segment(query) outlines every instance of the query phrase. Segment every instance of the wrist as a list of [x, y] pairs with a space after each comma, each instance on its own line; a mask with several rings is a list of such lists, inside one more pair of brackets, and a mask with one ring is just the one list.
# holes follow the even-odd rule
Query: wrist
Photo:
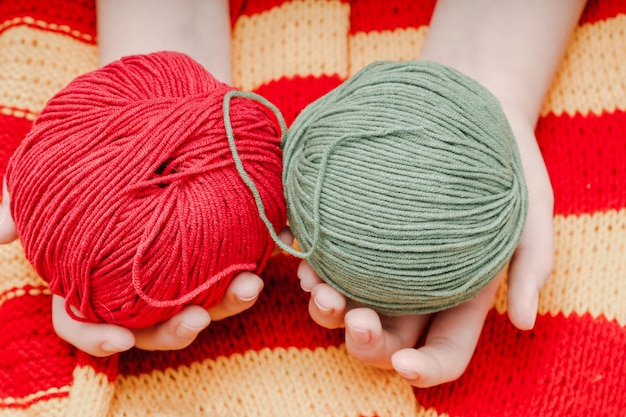
[[539, 115], [544, 98], [550, 86], [585, 3], [585, 0], [556, 0], [547, 2], [542, 0], [531, 0], [524, 2], [500, 2], [496, 0], [482, 0], [459, 2], [452, 0], [438, 0], [429, 25], [429, 30], [420, 55], [421, 59], [435, 61], [456, 69], [483, 85], [506, 106], [521, 109], [526, 119], [534, 126]]

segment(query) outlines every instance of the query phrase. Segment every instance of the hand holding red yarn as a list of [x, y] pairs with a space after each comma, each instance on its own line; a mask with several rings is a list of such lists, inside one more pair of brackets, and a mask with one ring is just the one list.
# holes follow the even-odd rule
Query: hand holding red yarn
[[[279, 231], [285, 224], [284, 199], [282, 192], [280, 139], [284, 127], [274, 107], [274, 115], [252, 97], [227, 93], [234, 89], [212, 78], [201, 66], [181, 53], [159, 53], [128, 57], [76, 79], [51, 99], [10, 161], [7, 173], [7, 184], [13, 198], [12, 211], [26, 256], [55, 293], [55, 327], [60, 336], [69, 339], [81, 322], [108, 322], [111, 336], [117, 343], [78, 346], [97, 355], [126, 349], [134, 345], [146, 349], [184, 348], [210, 320], [234, 315], [252, 305], [264, 284], [257, 275], [275, 248], [264, 221]], [[254, 200], [239, 174], [256, 183]], [[34, 244], [32, 237], [44, 234], [46, 245]], [[65, 297], [64, 314], [57, 311]], [[263, 205], [263, 222], [259, 217], [259, 204]], [[209, 313], [198, 307], [184, 307], [200, 303]]]
[[[57, 335], [77, 348], [94, 356], [107, 356], [135, 347], [146, 350], [175, 350], [184, 348], [193, 342], [199, 333], [213, 321], [221, 320], [240, 313], [252, 307], [263, 289], [263, 280], [258, 276], [250, 272], [242, 272], [233, 278], [227, 289], [224, 297], [220, 303], [208, 311], [199, 306], [191, 305], [186, 307], [172, 318], [147, 329], [131, 330], [120, 326], [104, 323], [90, 323], [76, 320], [67, 314], [65, 307], [65, 299], [55, 295], [52, 301], [52, 316], [53, 326]], [[0, 207], [0, 244], [7, 244], [17, 239], [16, 228], [10, 213], [10, 200], [5, 181], [3, 181], [2, 203]], [[286, 228], [279, 234], [285, 244], [291, 244], [291, 236]]]

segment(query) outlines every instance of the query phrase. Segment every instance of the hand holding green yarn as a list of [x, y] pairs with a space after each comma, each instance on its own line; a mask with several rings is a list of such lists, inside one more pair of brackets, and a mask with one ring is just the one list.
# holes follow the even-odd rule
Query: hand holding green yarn
[[516, 247], [523, 228], [527, 209], [527, 192], [516, 143], [499, 103], [484, 87], [455, 70], [432, 62], [380, 62], [369, 65], [339, 87], [307, 107], [296, 120], [285, 138], [283, 178], [291, 230], [305, 252], [289, 251], [307, 260], [320, 277], [350, 299], [384, 314], [395, 315], [440, 311], [462, 303], [479, 292], [504, 268]]

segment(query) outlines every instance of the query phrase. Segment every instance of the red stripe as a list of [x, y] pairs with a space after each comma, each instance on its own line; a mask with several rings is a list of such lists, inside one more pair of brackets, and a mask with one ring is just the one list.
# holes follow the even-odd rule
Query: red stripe
[[[30, 296], [26, 295], [5, 302], [0, 308], [0, 334], [2, 338], [0, 345], [0, 399], [8, 397], [15, 397], [19, 398], [55, 387], [62, 387], [72, 382], [72, 373], [76, 363], [74, 350], [55, 335], [51, 320], [51, 300], [49, 296]], [[27, 291], [33, 287], [26, 287]]]
[[23, 138], [24, 138], [30, 129], [32, 122], [28, 120], [0, 114], [0, 178], [3, 178], [6, 168], [8, 160], [10, 156]]
[[[374, 0], [351, 0], [350, 33], [401, 29], [410, 27], [417, 28], [424, 25], [428, 25], [437, 0], [424, 0], [420, 1], [404, 0], [388, 0], [384, 1]], [[626, 13], [626, 2], [622, 0], [591, 0], [587, 4], [584, 12], [580, 20], [580, 24], [592, 23]]]
[[[248, 16], [269, 11], [275, 7], [279, 7], [285, 3], [293, 3], [293, 0], [230, 0], [230, 5], [231, 19], [233, 19], [233, 23], [239, 17], [243, 15]], [[337, 0], [346, 3], [351, 0]], [[312, 0], [316, 2], [320, 0]]]
[[289, 0], [255, 0], [251, 1], [245, 0], [230, 0], [230, 7], [231, 19], [235, 19], [241, 16], [249, 16], [271, 10], [272, 8], [281, 6], [282, 4], [291, 1]]
[[265, 288], [257, 304], [248, 311], [220, 322], [212, 323], [188, 349], [174, 352], [146, 352], [135, 350], [122, 354], [119, 372], [123, 375], [135, 375], [180, 366], [187, 366], [204, 359], [215, 359], [221, 356], [229, 356], [236, 353], [242, 354], [249, 350], [258, 351], [263, 348], [290, 347], [314, 349], [318, 347], [337, 346], [343, 342], [343, 332], [339, 330], [327, 330], [314, 323], [309, 317], [307, 308], [308, 296], [300, 288], [296, 275], [298, 259], [283, 255], [279, 255], [271, 259], [263, 274], [267, 278]]
[[96, 25], [95, 0], [3, 0], [0, 4], [0, 23], [16, 18], [28, 17], [59, 25], [67, 25], [72, 29], [91, 36], [95, 38], [96, 34]]
[[589, 0], [581, 17], [579, 24], [592, 23], [614, 17], [620, 14], [626, 14], [626, 2], [623, 0]]
[[290, 347], [314, 349], [318, 347], [337, 346], [343, 342], [343, 332], [339, 330], [327, 330], [314, 323], [309, 317], [307, 308], [308, 296], [300, 289], [296, 274], [298, 259], [280, 254], [270, 260], [263, 274], [266, 279], [266, 287], [257, 304], [249, 311], [220, 322], [212, 323], [189, 348], [180, 351], [164, 352], [148, 352], [134, 349], [121, 355], [103, 359], [95, 358], [77, 351], [58, 338], [52, 329], [49, 297], [41, 296], [35, 297], [23, 296], [4, 303], [0, 308], [0, 398], [8, 396], [21, 397], [44, 389], [66, 385], [72, 381], [72, 372], [75, 365], [87, 365], [106, 375], [110, 381], [114, 380], [118, 372], [125, 375], [132, 375], [186, 365], [205, 359], [211, 359], [263, 348]]
[[466, 373], [458, 381], [429, 389], [415, 390], [417, 399], [425, 408], [434, 407], [438, 412], [460, 417], [485, 416], [564, 416], [575, 417], [624, 415], [626, 404], [626, 331], [615, 321], [607, 321], [601, 318], [594, 319], [588, 315], [565, 317], [561, 315], [538, 317], [535, 330], [526, 333], [515, 330], [507, 318], [492, 311], [488, 318], [482, 339]]
[[421, 1], [405, 0], [387, 0], [383, 1], [375, 0], [351, 0], [350, 25], [350, 33], [353, 34], [360, 32], [379, 31], [401, 29], [410, 27], [415, 28], [429, 24], [436, 0], [425, 0]]
[[626, 112], [616, 111], [611, 113], [580, 115], [570, 116], [565, 113], [559, 116], [552, 114], [540, 119], [536, 130], [537, 136], [552, 182], [555, 194], [555, 213], [564, 215], [588, 213], [613, 209], [618, 210], [626, 207], [626, 122]]
[[[346, 3], [350, 3], [350, 13], [351, 33], [375, 30], [379, 31], [410, 27], [418, 27], [429, 23], [434, 6], [435, 0], [414, 1], [408, 0], [388, 0], [383, 2], [378, 0], [340, 0]], [[242, 15], [249, 16], [271, 10], [290, 1], [287, 0], [260, 0], [256, 1], [236, 0], [230, 0], [232, 22]]]
[[113, 355], [101, 358], [92, 356], [82, 351], [75, 349], [76, 361], [76, 366], [90, 366], [96, 373], [105, 375], [109, 383], [113, 383], [118, 375], [118, 366], [120, 355]]
[[[52, 393], [35, 397], [27, 401], [20, 402], [19, 404], [12, 404], [9, 408], [23, 409], [27, 409], [34, 404], [40, 402], [45, 402], [57, 398], [61, 398], [68, 397], [69, 393], [66, 391], [62, 392]], [[0, 411], [6, 406], [0, 404]], [[0, 401], [2, 400], [0, 397]], [[25, 414], [28, 415], [28, 413]]]
[[292, 78], [284, 78], [262, 85], [254, 91], [263, 96], [276, 105], [281, 111], [288, 125], [290, 125], [298, 114], [305, 106], [328, 92], [340, 84], [343, 80], [339, 76], [299, 77], [297, 76]]

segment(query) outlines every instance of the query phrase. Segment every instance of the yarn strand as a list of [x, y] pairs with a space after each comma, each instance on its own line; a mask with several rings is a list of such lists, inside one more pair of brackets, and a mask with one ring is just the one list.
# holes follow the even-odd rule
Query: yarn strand
[[283, 138], [287, 130], [286, 124], [280, 111], [276, 106], [260, 95], [250, 92], [234, 90], [229, 92], [224, 96], [223, 103], [224, 120], [227, 138], [235, 166], [242, 180], [247, 186], [251, 192], [257, 207], [259, 216], [265, 225], [274, 243], [284, 251], [299, 258], [307, 258], [312, 251], [312, 249], [306, 252], [299, 251], [281, 241], [266, 213], [264, 204], [256, 185], [247, 173], [244, 167], [236, 147], [235, 139], [230, 118], [230, 105], [232, 98], [238, 97], [256, 101], [264, 105], [273, 112], [275, 116], [278, 120], [282, 130]]

